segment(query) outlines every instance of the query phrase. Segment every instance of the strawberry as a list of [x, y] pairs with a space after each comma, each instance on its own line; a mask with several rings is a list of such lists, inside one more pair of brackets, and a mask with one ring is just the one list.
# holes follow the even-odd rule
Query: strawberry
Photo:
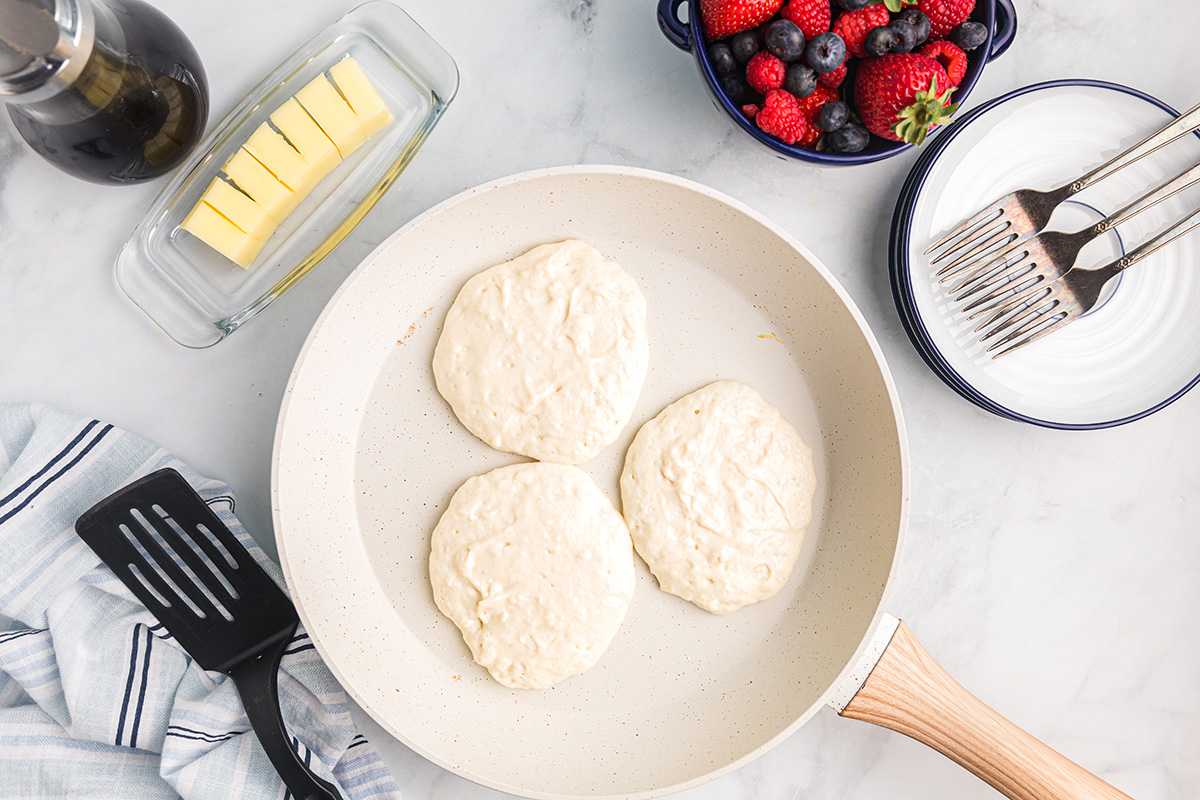
[[764, 94], [773, 89], [778, 89], [782, 87], [786, 71], [786, 66], [783, 61], [766, 51], [760, 51], [753, 56], [747, 64], [746, 73], [746, 78], [751, 87], [760, 94]]
[[754, 28], [770, 19], [783, 5], [784, 0], [699, 0], [701, 19], [706, 38], [710, 40], [722, 39], [736, 33]]
[[816, 124], [809, 122], [807, 126], [805, 134], [794, 143], [797, 146], [812, 149], [817, 143], [823, 132]]
[[968, 19], [975, 6], [975, 0], [919, 0], [918, 9], [930, 19], [930, 39], [935, 40], [945, 39], [953, 28]]
[[807, 40], [811, 40], [815, 35], [830, 31], [831, 17], [831, 11], [830, 0], [792, 0], [781, 12], [782, 18], [790, 20], [799, 27]]
[[816, 120], [821, 108], [827, 103], [839, 99], [839, 95], [835, 88], [819, 83], [813, 93], [798, 100], [798, 106], [807, 123], [806, 133], [794, 143], [798, 146], [810, 148], [814, 147], [823, 132], [817, 124]]
[[865, 58], [867, 54], [863, 44], [865, 38], [868, 32], [875, 27], [888, 25], [890, 18], [887, 8], [881, 3], [875, 3], [856, 11], [845, 12], [839, 16], [833, 26], [833, 32], [837, 34], [845, 41], [847, 48], [851, 54], [859, 58]]
[[798, 100], [800, 110], [806, 121], [812, 126], [816, 127], [816, 118], [822, 106], [829, 102], [839, 100], [839, 92], [835, 89], [824, 85], [818, 84], [815, 90], [809, 95]]
[[953, 43], [946, 41], [938, 41], [930, 43], [920, 50], [920, 53], [937, 61], [946, 69], [950, 87], [957, 87], [961, 82], [965, 74], [968, 64], [967, 56], [963, 50]]
[[946, 71], [940, 63], [929, 56], [911, 53], [898, 53], [864, 61], [859, 65], [854, 86], [854, 100], [865, 127], [871, 132], [886, 139], [917, 144], [923, 143], [929, 130], [947, 119], [958, 107], [949, 103], [952, 90]]
[[801, 111], [797, 99], [787, 91], [777, 89], [768, 92], [763, 106], [756, 116], [755, 121], [761, 130], [778, 138], [785, 143], [790, 145], [805, 137], [809, 124]]

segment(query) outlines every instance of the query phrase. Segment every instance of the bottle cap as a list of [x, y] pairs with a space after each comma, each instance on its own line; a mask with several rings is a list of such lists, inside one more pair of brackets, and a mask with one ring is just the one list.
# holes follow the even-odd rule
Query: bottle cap
[[20, 103], [36, 102], [52, 96], [68, 86], [78, 77], [90, 57], [94, 41], [94, 27], [90, 0], [0, 0], [0, 99]]

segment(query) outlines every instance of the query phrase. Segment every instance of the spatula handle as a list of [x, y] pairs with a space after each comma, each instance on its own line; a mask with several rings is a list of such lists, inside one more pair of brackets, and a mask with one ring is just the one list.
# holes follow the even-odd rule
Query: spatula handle
[[866, 721], [905, 734], [933, 748], [960, 764], [1013, 800], [1132, 800], [1125, 794], [1047, 746], [984, 704], [947, 674], [924, 649], [902, 621], [888, 645], [857, 693], [841, 712], [843, 716]]
[[283, 653], [291, 641], [296, 628], [255, 658], [240, 663], [228, 671], [235, 683], [253, 729], [274, 767], [296, 800], [342, 800], [335, 787], [315, 775], [301, 760], [290, 742], [281, 714], [278, 690], [278, 671]]

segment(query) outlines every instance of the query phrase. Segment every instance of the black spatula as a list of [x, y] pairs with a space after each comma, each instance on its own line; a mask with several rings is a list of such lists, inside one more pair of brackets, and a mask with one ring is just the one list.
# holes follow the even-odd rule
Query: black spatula
[[233, 679], [253, 729], [278, 773], [295, 797], [304, 800], [341, 800], [335, 788], [312, 773], [289, 744], [279, 705], [277, 674], [280, 661], [299, 624], [295, 607], [179, 473], [167, 467], [130, 484], [86, 511], [76, 522], [76, 532], [161, 623], [203, 669], [224, 672]]

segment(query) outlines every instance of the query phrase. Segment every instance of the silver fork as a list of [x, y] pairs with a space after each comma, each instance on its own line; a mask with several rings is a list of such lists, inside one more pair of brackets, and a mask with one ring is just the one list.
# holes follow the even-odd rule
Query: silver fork
[[1068, 198], [1200, 127], [1200, 104], [1136, 145], [1077, 179], [1049, 191], [1021, 189], [1000, 198], [956, 227], [929, 247], [924, 255], [934, 254], [931, 265], [951, 259], [936, 274], [946, 281], [982, 257], [992, 257], [998, 253], [998, 248], [1010, 247], [1037, 234], [1044, 229], [1055, 209]]
[[984, 332], [979, 339], [984, 343], [994, 340], [987, 350], [995, 358], [1025, 346], [1079, 318], [1095, 306], [1105, 284], [1119, 273], [1142, 260], [1169, 243], [1200, 226], [1200, 209], [1197, 209], [1136, 249], [1100, 268], [1091, 270], [1073, 269], [1041, 289], [1028, 303], [1015, 308], [1006, 307], [996, 312], [975, 330]]
[[1200, 164], [1196, 164], [1171, 180], [1164, 183], [1095, 224], [1076, 232], [1044, 231], [1025, 242], [1017, 244], [971, 271], [949, 292], [953, 300], [960, 303], [976, 298], [963, 308], [972, 318], [1000, 305], [1008, 305], [1032, 295], [1044, 282], [1056, 279], [1070, 270], [1074, 265], [1082, 248], [1094, 239], [1148, 209], [1186, 189], [1200, 181]]

